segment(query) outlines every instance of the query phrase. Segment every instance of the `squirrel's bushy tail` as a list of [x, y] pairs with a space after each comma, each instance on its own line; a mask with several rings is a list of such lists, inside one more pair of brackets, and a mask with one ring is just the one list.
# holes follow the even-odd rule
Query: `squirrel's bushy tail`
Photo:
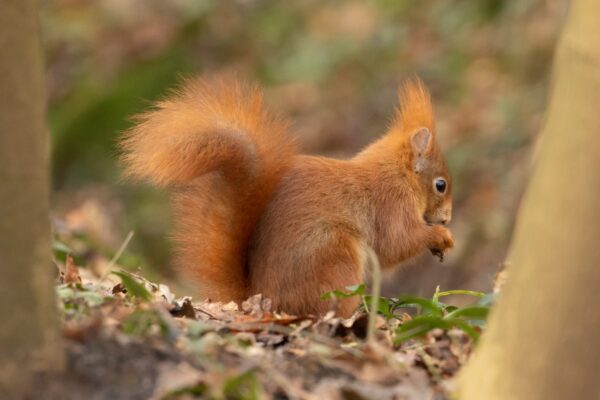
[[147, 180], [159, 187], [173, 187], [173, 202], [175, 213], [175, 241], [178, 248], [177, 265], [198, 283], [202, 295], [216, 301], [241, 301], [248, 295], [246, 263], [248, 242], [256, 224], [283, 173], [287, 170], [295, 153], [295, 146], [287, 131], [287, 123], [266, 111], [263, 104], [262, 94], [258, 88], [229, 79], [204, 80], [194, 79], [186, 82], [166, 99], [157, 103], [154, 109], [136, 116], [137, 124], [125, 134], [121, 142], [122, 156], [126, 176]]

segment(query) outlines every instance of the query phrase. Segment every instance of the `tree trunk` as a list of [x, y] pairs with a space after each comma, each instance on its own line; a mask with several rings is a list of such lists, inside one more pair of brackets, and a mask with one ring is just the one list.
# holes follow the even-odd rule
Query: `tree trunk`
[[35, 0], [1, 0], [0, 8], [0, 322], [0, 399], [19, 399], [34, 369], [52, 365], [55, 369], [62, 365], [62, 349], [59, 345], [56, 314], [56, 304], [52, 284], [53, 268], [51, 262], [49, 218], [49, 146], [48, 133], [45, 126], [45, 96], [37, 4]]
[[479, 347], [461, 377], [460, 398], [464, 400], [527, 399], [583, 399], [600, 398], [600, 347], [597, 341], [600, 333], [600, 312], [596, 303], [600, 282], [600, 0], [575, 0], [557, 50], [553, 86], [546, 122], [535, 154], [534, 167], [529, 186], [521, 207], [509, 256], [508, 282], [492, 315], [488, 329]]

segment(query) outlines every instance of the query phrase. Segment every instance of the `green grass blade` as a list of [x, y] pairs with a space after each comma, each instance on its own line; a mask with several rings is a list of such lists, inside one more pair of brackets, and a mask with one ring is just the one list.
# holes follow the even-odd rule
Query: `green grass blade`
[[437, 298], [452, 295], [466, 295], [478, 297], [482, 297], [485, 296], [485, 293], [477, 291], [465, 290], [450, 290], [448, 291], [436, 292]]
[[432, 299], [432, 301], [436, 304], [440, 303], [439, 302], [439, 297], [440, 289], [439, 285], [437, 285], [433, 296]]
[[489, 307], [474, 305], [472, 306], [467, 306], [454, 310], [446, 315], [444, 318], [447, 319], [460, 318], [474, 320], [485, 320], [489, 312]]
[[425, 334], [434, 328], [449, 329], [452, 325], [447, 321], [439, 317], [427, 315], [429, 316], [419, 316], [402, 324], [396, 331], [396, 335], [393, 341], [397, 344], [402, 342]]
[[429, 299], [417, 296], [405, 295], [399, 297], [397, 301], [393, 304], [392, 308], [392, 312], [396, 309], [402, 307], [418, 307], [422, 309], [422, 313], [440, 317], [443, 315], [443, 309], [441, 308], [439, 303], [436, 303]]

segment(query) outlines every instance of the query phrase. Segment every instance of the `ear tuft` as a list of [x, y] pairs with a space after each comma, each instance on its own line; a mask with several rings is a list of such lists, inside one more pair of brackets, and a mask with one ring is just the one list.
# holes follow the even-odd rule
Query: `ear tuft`
[[432, 134], [428, 128], [423, 127], [419, 129], [415, 132], [411, 134], [411, 142], [413, 150], [416, 156], [420, 156], [425, 153], [430, 147], [432, 138]]
[[423, 82], [420, 79], [416, 78], [400, 85], [398, 93], [400, 105], [397, 111], [394, 126], [399, 131], [409, 134], [422, 127], [426, 127], [431, 133], [435, 132], [433, 109], [431, 102], [429, 93]]

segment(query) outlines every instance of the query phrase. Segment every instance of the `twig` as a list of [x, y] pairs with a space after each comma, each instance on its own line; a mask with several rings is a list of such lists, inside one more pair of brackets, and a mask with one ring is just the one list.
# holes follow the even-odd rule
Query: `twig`
[[197, 305], [192, 305], [194, 309], [206, 315], [215, 320], [220, 320], [216, 315], [206, 310], [201, 306]]
[[372, 283], [371, 306], [370, 304], [367, 332], [367, 343], [372, 344], [375, 342], [376, 321], [381, 288], [381, 267], [377, 256], [373, 250], [369, 247], [367, 250], [368, 261], [372, 270]]
[[134, 230], [130, 231], [121, 245], [110, 261], [108, 265], [107, 269], [103, 275], [100, 280], [100, 282], [104, 281], [106, 277], [111, 271], [115, 264], [121, 256], [134, 235]]

